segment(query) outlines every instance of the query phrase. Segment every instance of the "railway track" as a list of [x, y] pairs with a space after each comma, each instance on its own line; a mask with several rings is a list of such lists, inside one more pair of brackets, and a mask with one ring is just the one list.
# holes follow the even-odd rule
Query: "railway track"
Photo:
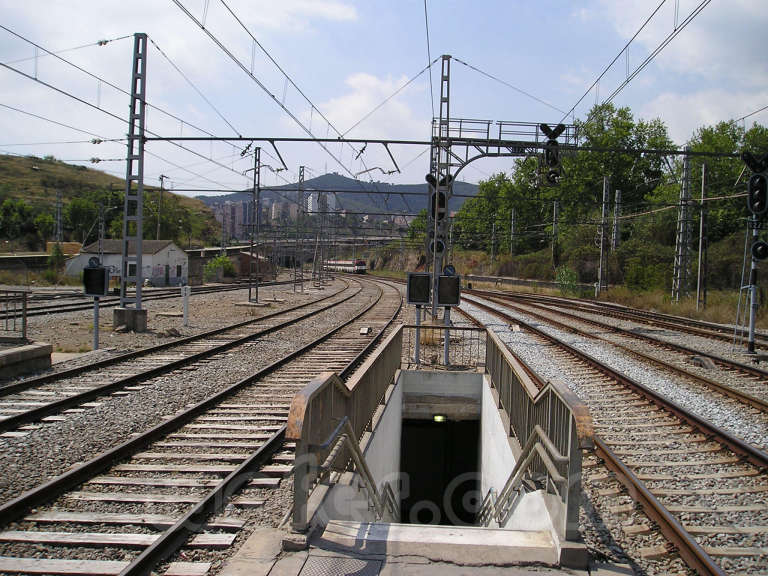
[[[546, 306], [555, 306], [580, 312], [601, 315], [676, 331], [720, 341], [732, 342], [734, 338], [734, 327], [716, 323], [634, 308], [610, 302], [587, 300], [575, 300], [566, 298], [534, 294], [495, 292], [489, 292], [506, 299], [535, 303]], [[768, 347], [768, 334], [758, 331], [756, 335], [756, 343], [764, 347]], [[739, 333], [745, 339], [747, 335]]]
[[[27, 317], [46, 315], [78, 311], [87, 311], [93, 309], [93, 299], [82, 295], [73, 302], [61, 301], [70, 299], [73, 297], [63, 297], [53, 304], [48, 304], [32, 306], [28, 306], [26, 313]], [[192, 295], [240, 290], [247, 288], [247, 284], [237, 283], [232, 285], [214, 286], [192, 286]], [[143, 294], [142, 301], [148, 301], [180, 298], [179, 287], [174, 288], [158, 289]], [[100, 298], [99, 309], [119, 306], [120, 302], [119, 297], [108, 297]], [[290, 284], [294, 281], [281, 281], [277, 282], [261, 282], [259, 286], [272, 286]], [[0, 314], [0, 321], [4, 319], [4, 314]]]
[[[205, 575], [214, 560], [230, 548], [243, 527], [265, 516], [280, 519], [290, 507], [290, 483], [282, 479], [290, 473], [294, 447], [284, 442], [285, 423], [292, 396], [320, 371], [333, 370], [346, 374], [372, 348], [400, 311], [401, 298], [398, 290], [361, 280], [367, 287], [346, 304], [352, 317], [326, 331], [320, 338], [286, 355], [265, 368], [116, 447], [1, 506], [0, 511], [0, 571], [16, 573], [139, 574], [158, 573], [192, 576]], [[361, 336], [361, 326], [374, 328], [371, 335]], [[179, 550], [178, 561], [168, 565], [166, 560]]]
[[[768, 413], [768, 372], [755, 365], [742, 363], [713, 353], [674, 343], [638, 331], [616, 327], [601, 321], [538, 304], [527, 302], [521, 305], [517, 300], [509, 300], [494, 293], [473, 292], [490, 301], [555, 325], [563, 330], [606, 342], [647, 362], [653, 363], [670, 372], [716, 391], [721, 394], [753, 407], [763, 413]], [[697, 366], [691, 363], [694, 358], [700, 365], [708, 359], [711, 363]], [[712, 370], [719, 373], [716, 380]], [[666, 358], [658, 356], [661, 350]]]
[[[609, 512], [630, 515], [635, 505], [619, 502], [629, 498], [641, 504], [650, 521], [630, 525], [632, 537], [640, 543], [649, 542], [652, 554], [663, 557], [671, 552], [670, 547], [653, 545], [655, 532], [659, 529], [685, 562], [700, 574], [765, 574], [768, 541], [768, 454], [715, 426], [627, 376], [535, 326], [485, 304], [473, 302], [475, 306], [508, 322], [524, 326], [526, 337], [525, 346], [535, 345], [539, 356], [546, 356], [541, 366], [529, 368], [531, 376], [543, 386], [543, 378], [535, 372], [554, 365], [589, 407], [596, 433], [597, 455], [611, 473], [625, 488], [620, 491], [602, 491], [603, 496], [614, 496], [618, 504]], [[608, 481], [608, 473], [601, 478]]]
[[99, 405], [98, 399], [110, 394], [126, 394], [151, 384], [152, 379], [178, 371], [178, 377], [195, 370], [195, 366], [212, 360], [215, 356], [307, 319], [353, 298], [363, 287], [352, 288], [348, 282], [347, 288], [319, 299], [260, 317], [155, 346], [117, 356], [67, 370], [28, 379], [0, 388], [0, 435], [17, 436], [28, 434], [30, 429], [48, 422], [66, 419], [65, 411], [78, 413]]

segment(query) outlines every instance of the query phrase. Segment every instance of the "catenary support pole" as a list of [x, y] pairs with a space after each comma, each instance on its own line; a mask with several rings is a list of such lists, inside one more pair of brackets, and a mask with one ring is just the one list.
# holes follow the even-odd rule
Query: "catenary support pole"
[[706, 266], [704, 262], [704, 258], [706, 241], [706, 219], [705, 198], [706, 164], [702, 163], [701, 184], [700, 221], [698, 256], [697, 287], [696, 309], [697, 311], [706, 307], [706, 297], [705, 276]]
[[609, 181], [607, 176], [604, 176], [603, 181], [603, 193], [602, 210], [600, 230], [600, 246], [598, 271], [595, 292], [595, 298], [598, 298], [603, 286], [604, 255], [606, 228], [606, 220], [608, 201], [608, 197]]
[[[757, 260], [753, 254], [751, 258], [750, 283], [750, 312], [749, 323], [748, 354], [755, 354], [755, 330], [756, 318], [758, 310], [757, 271]], [[752, 228], [753, 244], [758, 240], [759, 226], [757, 216], [752, 216]]]

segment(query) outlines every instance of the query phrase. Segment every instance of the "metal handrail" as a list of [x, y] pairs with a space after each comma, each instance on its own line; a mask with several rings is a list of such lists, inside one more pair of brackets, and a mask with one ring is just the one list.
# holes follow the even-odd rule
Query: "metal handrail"
[[319, 468], [318, 481], [331, 472], [333, 463], [342, 451], [342, 447], [347, 447], [351, 454], [352, 458], [368, 492], [369, 498], [373, 501], [377, 520], [382, 519], [387, 510], [397, 520], [399, 520], [399, 514], [396, 503], [394, 492], [389, 482], [384, 481], [381, 494], [378, 489], [360, 447], [348, 417], [344, 416], [334, 430], [322, 444], [309, 446], [313, 449], [323, 450], [332, 445], [334, 446], [323, 464]]
[[560, 453], [540, 426], [536, 425], [528, 439], [520, 455], [501, 492], [497, 495], [494, 488], [489, 489], [488, 493], [484, 499], [477, 516], [477, 525], [487, 527], [494, 518], [501, 527], [506, 520], [508, 512], [520, 494], [519, 488], [534, 459], [538, 455], [544, 464], [553, 483], [562, 487], [567, 486], [568, 479], [560, 474], [553, 460], [559, 463], [567, 463], [570, 459]]

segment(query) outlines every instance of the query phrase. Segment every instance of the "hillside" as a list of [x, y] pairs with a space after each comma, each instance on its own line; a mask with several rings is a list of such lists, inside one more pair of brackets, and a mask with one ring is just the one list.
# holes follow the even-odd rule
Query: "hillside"
[[[106, 235], [117, 238], [121, 233], [124, 180], [94, 169], [65, 163], [50, 157], [43, 158], [0, 155], [0, 236], [28, 249], [36, 249], [53, 235], [51, 220], [55, 215], [57, 192], [62, 192], [64, 224], [64, 239], [73, 241], [94, 240], [96, 231], [91, 227], [98, 214], [98, 204], [102, 203], [108, 210], [106, 217]], [[215, 238], [216, 222], [210, 209], [199, 200], [165, 191], [161, 213], [161, 235], [186, 244], [197, 243]], [[157, 187], [147, 186], [144, 204], [145, 221], [155, 223], [157, 216]], [[156, 229], [154, 225], [145, 224], [145, 237], [155, 238]]]
[[[336, 173], [330, 173], [304, 181], [304, 191], [309, 192], [315, 190], [336, 192], [338, 208], [350, 211], [367, 213], [372, 212], [395, 211], [417, 212], [427, 207], [427, 183], [399, 185], [382, 182], [366, 182], [345, 177]], [[296, 184], [288, 184], [280, 186], [267, 188], [262, 190], [262, 199], [268, 201], [283, 201], [287, 199], [293, 201], [296, 197]], [[226, 195], [196, 197], [210, 206], [227, 201], [237, 201], [250, 199], [250, 190]], [[453, 189], [454, 194], [469, 195], [477, 195], [477, 186], [466, 182], [456, 182]], [[458, 210], [464, 203], [465, 197], [453, 197], [448, 208], [453, 211]], [[417, 192], [420, 196], [400, 196], [401, 193], [411, 194]], [[370, 194], [360, 193], [362, 191]]]

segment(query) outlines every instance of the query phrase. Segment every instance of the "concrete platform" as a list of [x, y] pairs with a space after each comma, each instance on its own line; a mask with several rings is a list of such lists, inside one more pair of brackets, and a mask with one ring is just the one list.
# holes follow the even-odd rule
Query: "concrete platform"
[[50, 368], [51, 364], [52, 345], [47, 343], [39, 342], [35, 342], [0, 350], [0, 378], [11, 378], [20, 375], [43, 370]]
[[[256, 530], [233, 557], [228, 560], [219, 572], [219, 576], [323, 576], [327, 575], [386, 576], [464, 576], [469, 574], [483, 576], [587, 576], [587, 572], [540, 565], [528, 566], [518, 566], [507, 564], [492, 565], [497, 560], [491, 555], [476, 564], [467, 564], [459, 562], [433, 560], [418, 550], [413, 554], [399, 555], [390, 550], [382, 554], [365, 554], [357, 550], [342, 551], [325, 549], [316, 541], [307, 551], [285, 552], [281, 550], [281, 541], [287, 534], [277, 529], [261, 528]], [[459, 529], [449, 527], [413, 526], [417, 529], [444, 528], [449, 532]], [[611, 572], [599, 572], [607, 576]]]
[[420, 556], [430, 560], [470, 566], [507, 565], [537, 563], [553, 566], [557, 564], [559, 557], [556, 545], [548, 531], [528, 531], [430, 525], [373, 523], [333, 520], [328, 523], [321, 537], [312, 542], [313, 546], [327, 550], [335, 550], [354, 553], [359, 556], [371, 555]]

